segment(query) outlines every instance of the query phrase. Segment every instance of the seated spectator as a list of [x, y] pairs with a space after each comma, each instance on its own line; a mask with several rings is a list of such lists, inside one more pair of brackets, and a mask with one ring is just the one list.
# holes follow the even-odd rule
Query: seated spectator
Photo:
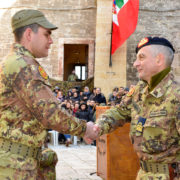
[[80, 101], [80, 97], [79, 97], [77, 92], [74, 92], [73, 96], [71, 98], [72, 102], [78, 101], [79, 102]]
[[93, 100], [96, 95], [96, 86], [95, 88], [94, 86], [93, 91], [91, 94], [89, 99], [92, 100]]
[[[118, 87], [114, 87], [112, 91], [113, 92], [109, 94], [109, 98], [108, 99], [110, 99], [113, 95], [114, 90], [115, 91], [118, 92], [119, 90], [119, 88]], [[109, 101], [110, 100], [108, 100], [108, 101]]]
[[125, 87], [121, 87], [120, 86], [119, 91], [117, 94], [117, 98], [115, 104], [120, 104], [121, 101], [123, 96], [125, 95], [124, 88]]
[[59, 133], [58, 136], [58, 142], [61, 144], [65, 144], [67, 140], [64, 134]]
[[74, 105], [75, 104], [71, 103], [71, 107], [72, 115], [74, 110]]
[[116, 101], [117, 100], [117, 96], [118, 92], [115, 90], [114, 90], [111, 96], [110, 96], [108, 100], [108, 104], [112, 104], [111, 103]]
[[75, 88], [74, 86], [71, 90], [71, 91], [73, 95], [76, 91], [77, 92], [76, 86]]
[[127, 86], [124, 90], [124, 92], [126, 95], [129, 91], [129, 88]]
[[71, 143], [72, 145], [71, 137], [72, 136], [68, 134], [64, 134], [64, 135], [66, 139], [66, 142], [65, 143], [67, 148]]
[[86, 86], [84, 87], [84, 91], [82, 95], [82, 99], [84, 102], [88, 102], [86, 101], [89, 100], [91, 94], [89, 90], [89, 88], [90, 87]]
[[67, 94], [66, 99], [69, 100], [72, 98], [73, 94], [70, 90], [69, 90]]
[[120, 87], [118, 92], [120, 92], [121, 93], [122, 91], [123, 93], [125, 88], [121, 86], [122, 87]]
[[79, 111], [79, 102], [75, 102], [73, 112], [74, 117], [76, 113], [77, 112]]
[[[68, 113], [72, 114], [71, 104], [68, 100], [66, 103], [62, 103], [61, 106], [62, 110], [64, 108]], [[65, 142], [67, 147], [70, 145], [68, 144], [72, 144], [71, 139], [71, 135], [67, 134], [62, 135], [62, 133], [59, 138], [60, 141], [60, 138], [64, 137], [62, 138], [66, 140], [66, 142]]]
[[67, 103], [62, 103], [61, 106], [62, 110], [64, 108], [68, 113], [72, 114], [71, 105], [70, 101], [65, 102]]
[[95, 101], [97, 105], [106, 105], [106, 100], [105, 96], [101, 93], [101, 88], [96, 88], [96, 96], [94, 97], [94, 101]]
[[114, 87], [113, 91], [119, 92], [117, 91], [119, 91], [119, 88], [118, 87]]
[[61, 89], [57, 86], [56, 85], [53, 91], [55, 97], [57, 97], [57, 95], [60, 90]]
[[83, 101], [84, 103], [83, 98], [83, 91], [80, 91], [79, 94], [80, 101]]
[[57, 94], [57, 98], [60, 102], [61, 104], [63, 102], [65, 97], [64, 96], [62, 91], [60, 89], [59, 92]]
[[89, 100], [88, 106], [88, 110], [90, 114], [90, 121], [95, 122], [96, 118], [96, 104], [94, 100]]
[[76, 112], [75, 116], [80, 119], [86, 120], [88, 123], [90, 120], [90, 114], [88, 110], [87, 104], [85, 103], [84, 103], [80, 104], [79, 110], [80, 109], [78, 112]]

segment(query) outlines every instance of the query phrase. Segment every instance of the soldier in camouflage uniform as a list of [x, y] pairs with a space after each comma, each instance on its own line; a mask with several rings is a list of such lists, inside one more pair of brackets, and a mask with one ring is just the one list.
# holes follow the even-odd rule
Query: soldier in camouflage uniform
[[138, 156], [140, 161], [140, 169], [137, 176], [137, 180], [175, 180], [180, 179], [180, 86], [175, 80], [170, 68], [174, 57], [174, 49], [170, 42], [164, 38], [154, 37], [148, 37], [141, 40], [136, 48], [137, 58], [133, 65], [138, 71], [140, 79], [139, 83], [126, 95], [119, 106], [106, 111], [97, 121], [97, 126], [96, 130], [99, 131], [99, 135], [110, 133], [118, 127], [123, 125], [131, 116], [131, 122], [130, 135], [131, 141]]
[[52, 45], [51, 31], [57, 29], [56, 25], [51, 24], [40, 11], [27, 9], [17, 12], [12, 18], [12, 27], [15, 39], [12, 50], [9, 54], [0, 64], [0, 180], [37, 180], [56, 180], [55, 167], [57, 160], [57, 155], [52, 150], [48, 149], [42, 150], [41, 148], [44, 143], [47, 133], [46, 129], [53, 129], [64, 134], [70, 134], [80, 136], [85, 138], [94, 136], [92, 129], [93, 129], [93, 124], [76, 118], [72, 116], [65, 111], [60, 109], [58, 100], [54, 96], [48, 81], [48, 76], [44, 70], [35, 58], [47, 57], [51, 43]]
[[68, 81], [73, 82], [78, 80], [78, 76], [75, 74], [75, 70], [71, 71], [73, 72], [68, 76]]

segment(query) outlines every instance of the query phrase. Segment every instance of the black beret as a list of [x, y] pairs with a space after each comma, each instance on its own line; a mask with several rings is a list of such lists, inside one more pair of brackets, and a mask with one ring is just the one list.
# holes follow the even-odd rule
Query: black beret
[[161, 45], [166, 46], [172, 49], [173, 52], [175, 52], [175, 51], [172, 45], [167, 39], [158, 37], [145, 37], [147, 38], [143, 38], [138, 44], [136, 48], [136, 52], [137, 54], [139, 50], [143, 47], [150, 45]]

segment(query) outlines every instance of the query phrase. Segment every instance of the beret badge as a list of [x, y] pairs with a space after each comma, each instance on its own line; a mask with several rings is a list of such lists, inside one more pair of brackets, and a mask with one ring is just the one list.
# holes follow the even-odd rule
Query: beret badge
[[138, 48], [149, 42], [149, 40], [146, 36], [146, 38], [143, 38], [138, 44]]

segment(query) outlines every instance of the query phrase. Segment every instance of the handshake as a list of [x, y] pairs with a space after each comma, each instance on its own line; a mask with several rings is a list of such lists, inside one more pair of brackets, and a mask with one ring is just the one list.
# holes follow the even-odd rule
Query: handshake
[[90, 121], [91, 122], [87, 122], [87, 124], [85, 125], [87, 125], [85, 134], [83, 138], [84, 140], [87, 144], [91, 144], [93, 141], [99, 137], [100, 128], [97, 126], [99, 125], [97, 125]]

